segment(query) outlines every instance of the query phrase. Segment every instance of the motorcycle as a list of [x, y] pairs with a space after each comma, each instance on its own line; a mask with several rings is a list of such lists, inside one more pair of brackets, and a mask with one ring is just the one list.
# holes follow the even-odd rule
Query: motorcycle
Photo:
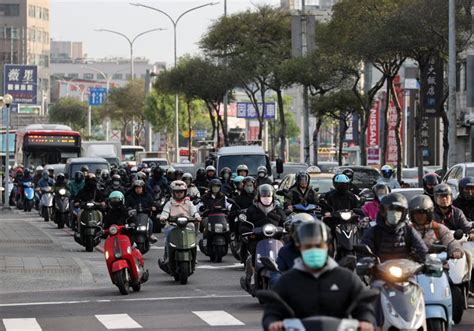
[[211, 261], [221, 263], [223, 257], [227, 254], [230, 241], [230, 228], [227, 213], [222, 210], [216, 210], [212, 212], [204, 212], [205, 216], [207, 213], [207, 222], [202, 222], [206, 224], [204, 231], [204, 238], [199, 241], [200, 250], [207, 256], [209, 256]]
[[241, 236], [239, 232], [239, 225], [241, 221], [246, 221], [246, 213], [247, 209], [241, 209], [238, 216], [235, 218], [233, 231], [231, 231], [230, 236], [230, 244], [229, 242], [230, 249], [234, 258], [243, 263], [245, 263], [247, 256], [247, 250], [242, 249], [242, 240]]
[[[195, 269], [197, 252], [196, 241], [196, 231], [194, 228], [194, 219], [184, 216], [180, 216], [176, 217], [170, 217], [168, 220], [169, 223], [173, 223], [177, 226], [171, 229], [167, 234], [167, 240], [165, 249], [167, 252], [167, 261], [158, 260], [159, 267], [165, 272], [174, 277], [175, 281], [180, 281], [181, 284], [185, 285], [188, 281], [188, 277], [193, 274]], [[192, 225], [193, 229], [189, 228], [188, 224]]]
[[20, 183], [15, 183], [14, 186], [14, 199], [17, 209], [22, 210], [24, 209], [24, 198], [23, 185]]
[[[255, 296], [256, 290], [268, 289], [272, 274], [272, 271], [267, 268], [261, 261], [261, 257], [268, 257], [275, 262], [279, 251], [283, 247], [283, 243], [280, 239], [282, 238], [284, 232], [284, 228], [276, 226], [270, 223], [265, 224], [261, 227], [254, 227], [253, 223], [246, 220], [244, 222], [254, 229], [250, 232], [244, 233], [242, 235], [243, 240], [248, 242], [250, 236], [254, 240], [258, 240], [256, 248], [256, 257], [249, 255], [245, 262], [246, 264], [245, 269], [246, 275], [240, 278], [240, 287], [253, 296]], [[255, 267], [252, 269], [252, 260], [255, 259]], [[254, 285], [252, 286], [251, 281], [252, 275], [254, 280]]]
[[427, 329], [431, 331], [442, 330], [451, 330], [451, 321], [453, 317], [453, 306], [449, 280], [443, 265], [447, 259], [446, 246], [440, 245], [434, 245], [430, 248], [432, 253], [429, 255], [425, 264], [426, 268], [424, 273], [416, 275], [416, 281], [423, 290], [426, 312]]
[[23, 200], [24, 198], [23, 205], [23, 210], [29, 212], [32, 210], [34, 203], [34, 194], [33, 183], [31, 182], [24, 182], [22, 183], [23, 195]]
[[[450, 259], [447, 261], [449, 268], [448, 273], [451, 285], [451, 289], [453, 305], [453, 320], [456, 325], [461, 322], [464, 311], [468, 309], [469, 290], [471, 275], [471, 271], [465, 254], [463, 257], [459, 259]], [[464, 234], [462, 230], [456, 230], [454, 233], [454, 238], [462, 243], [463, 247], [468, 244], [469, 235]]]
[[81, 205], [81, 211], [79, 215], [79, 221], [77, 226], [77, 230], [74, 234], [74, 238], [77, 243], [85, 247], [87, 252], [92, 252], [95, 246], [97, 246], [100, 242], [100, 238], [96, 235], [102, 230], [103, 220], [103, 216], [100, 210], [102, 204], [93, 202], [88, 202]]
[[59, 229], [63, 229], [65, 224], [69, 224], [70, 211], [70, 207], [69, 196], [68, 191], [64, 188], [60, 188], [56, 194], [55, 192], [54, 201], [54, 221], [57, 225]]
[[53, 191], [51, 186], [40, 187], [41, 195], [40, 204], [41, 216], [42, 217], [43, 217], [45, 222], [48, 222], [51, 218], [52, 214], [53, 202]]
[[161, 224], [159, 220], [159, 216], [166, 202], [166, 199], [159, 186], [156, 184], [153, 188], [153, 205], [156, 209], [151, 213], [150, 217], [153, 223], [153, 232], [156, 233], [160, 233], [162, 232], [162, 228]]
[[141, 253], [137, 248], [132, 246], [129, 238], [125, 233], [131, 230], [133, 231], [136, 226], [133, 223], [121, 226], [117, 225], [111, 225], [104, 233], [103, 237], [106, 238], [104, 245], [104, 253], [108, 271], [113, 284], [117, 286], [122, 295], [128, 295], [130, 286], [136, 292], [141, 290], [141, 285], [149, 279], [149, 272], [144, 266], [144, 260]]
[[141, 203], [136, 210], [132, 210], [129, 214], [132, 218], [132, 222], [136, 224], [136, 228], [132, 234], [134, 242], [139, 250], [143, 254], [147, 253], [150, 249], [150, 243], [149, 236], [151, 235], [152, 227], [152, 221], [150, 220], [149, 213], [142, 208]]
[[267, 290], [261, 290], [256, 292], [256, 295], [259, 301], [266, 305], [278, 306], [278, 307], [283, 314], [288, 317], [283, 320], [284, 330], [299, 331], [315, 330], [322, 331], [331, 331], [335, 330], [340, 331], [351, 331], [358, 330], [359, 326], [359, 321], [355, 319], [349, 318], [355, 309], [362, 303], [374, 303], [378, 297], [378, 291], [370, 290], [363, 291], [348, 307], [344, 315], [349, 317], [347, 318], [338, 318], [327, 316], [315, 316], [303, 318], [297, 318], [294, 311], [276, 292]]
[[373, 253], [369, 247], [364, 245], [354, 245], [354, 248], [357, 253], [366, 257], [360, 259], [357, 263], [357, 271], [358, 275], [364, 278], [367, 276], [372, 279], [371, 286], [380, 290], [379, 310], [382, 316], [377, 316], [377, 320], [381, 330], [427, 330], [426, 320], [425, 303], [422, 288], [412, 279], [424, 270], [424, 265], [415, 262], [407, 259], [399, 259], [389, 260], [382, 263]]

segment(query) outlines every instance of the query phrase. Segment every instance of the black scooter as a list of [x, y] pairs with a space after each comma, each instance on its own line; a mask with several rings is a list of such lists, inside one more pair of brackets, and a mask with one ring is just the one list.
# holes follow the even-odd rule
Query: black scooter
[[100, 237], [99, 235], [102, 230], [103, 226], [103, 215], [101, 211], [102, 207], [100, 203], [93, 202], [81, 203], [81, 211], [79, 215], [79, 221], [77, 226], [77, 230], [74, 234], [74, 238], [76, 242], [85, 247], [87, 252], [92, 252], [95, 246], [97, 246], [100, 242]]
[[153, 224], [149, 216], [149, 212], [142, 208], [141, 204], [139, 204], [138, 209], [128, 213], [132, 216], [132, 222], [136, 225], [136, 229], [132, 232], [133, 240], [139, 250], [143, 254], [147, 253], [150, 249], [150, 236], [152, 233], [153, 228]]
[[69, 192], [64, 188], [60, 188], [54, 195], [54, 206], [53, 215], [54, 221], [57, 225], [59, 229], [63, 229], [65, 224], [69, 224], [70, 210]]
[[[220, 263], [225, 255], [227, 255], [229, 244], [231, 240], [230, 235], [230, 227], [229, 225], [227, 211], [222, 209], [205, 212], [202, 214], [207, 216], [207, 220], [203, 237], [199, 242], [200, 250], [207, 256], [209, 256], [211, 261]], [[206, 240], [206, 243], [203, 241]]]

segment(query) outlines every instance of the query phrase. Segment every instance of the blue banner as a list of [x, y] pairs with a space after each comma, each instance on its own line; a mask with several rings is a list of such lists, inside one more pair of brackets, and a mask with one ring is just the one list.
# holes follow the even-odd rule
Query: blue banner
[[37, 104], [37, 95], [38, 73], [37, 66], [29, 65], [5, 64], [4, 67], [4, 94], [10, 94], [13, 96], [14, 104]]
[[[254, 104], [250, 102], [237, 102], [237, 117], [239, 118], [254, 119], [258, 118], [256, 110]], [[263, 119], [274, 119], [276, 111], [276, 106], [274, 102], [265, 103], [265, 109]], [[259, 102], [258, 105], [260, 111], [261, 111], [264, 103]]]

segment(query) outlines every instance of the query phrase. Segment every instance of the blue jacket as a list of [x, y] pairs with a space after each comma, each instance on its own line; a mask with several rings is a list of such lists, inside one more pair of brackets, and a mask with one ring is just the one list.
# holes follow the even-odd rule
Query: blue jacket
[[152, 177], [149, 178], [146, 184], [147, 184], [147, 191], [151, 194], [153, 191], [153, 187], [157, 185], [159, 186], [162, 192], [169, 192], [169, 188], [167, 179], [165, 179], [167, 178], [163, 176], [156, 180]]
[[46, 180], [43, 178], [40, 179], [38, 183], [38, 186], [41, 188], [49, 186], [53, 186], [55, 182], [53, 178], [48, 177], [48, 179]]
[[375, 226], [365, 231], [361, 243], [370, 247], [373, 252], [380, 258], [381, 262], [392, 259], [413, 258], [417, 261], [424, 262], [428, 249], [418, 232], [404, 221], [400, 222], [396, 227], [391, 227], [386, 224], [380, 213], [378, 213]]
[[292, 240], [288, 242], [279, 250], [278, 255], [276, 262], [278, 266], [279, 271], [284, 272], [289, 270], [293, 267], [295, 259], [300, 257], [300, 253], [298, 249], [295, 245], [293, 241]]

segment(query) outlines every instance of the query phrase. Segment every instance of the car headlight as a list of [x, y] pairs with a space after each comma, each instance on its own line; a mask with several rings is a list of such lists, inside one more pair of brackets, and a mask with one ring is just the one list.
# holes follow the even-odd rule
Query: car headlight
[[214, 229], [216, 233], [220, 233], [223, 232], [223, 224], [215, 224], [214, 227]]
[[349, 212], [342, 212], [341, 214], [340, 212], [341, 219], [345, 221], [348, 221], [351, 217], [351, 213]]
[[262, 231], [263, 229], [263, 234], [267, 237], [273, 237], [277, 231], [277, 229], [275, 225], [271, 224], [266, 224], [265, 226], [264, 224]]
[[401, 278], [403, 274], [403, 270], [399, 267], [397, 266], [393, 266], [389, 268], [389, 271], [391, 275], [397, 278]]
[[116, 235], [118, 232], [118, 228], [116, 226], [112, 225], [109, 229], [109, 233], [112, 235]]
[[65, 195], [66, 194], [66, 190], [63, 188], [62, 188], [57, 192], [61, 195]]
[[176, 223], [179, 225], [186, 225], [188, 223], [188, 219], [185, 217], [178, 217]]

